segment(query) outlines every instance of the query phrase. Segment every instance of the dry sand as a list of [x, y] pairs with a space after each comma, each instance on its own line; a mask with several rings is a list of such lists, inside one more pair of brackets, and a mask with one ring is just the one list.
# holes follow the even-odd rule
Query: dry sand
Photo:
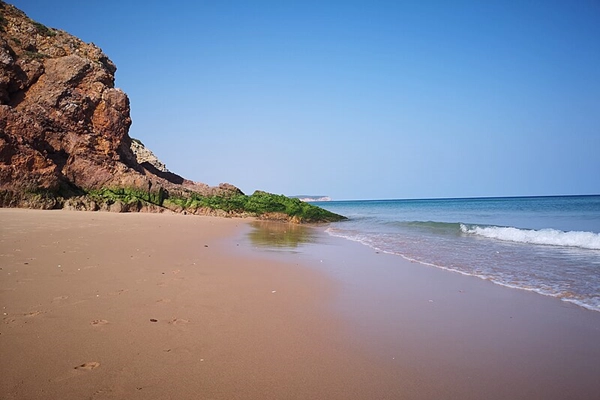
[[250, 226], [251, 221], [176, 215], [126, 214], [0, 209], [0, 395], [1, 399], [469, 399], [598, 398], [600, 383], [595, 377], [600, 366], [600, 314], [533, 294], [503, 288], [480, 280], [408, 263], [398, 257], [377, 254], [364, 246], [325, 236], [318, 230], [271, 224]]

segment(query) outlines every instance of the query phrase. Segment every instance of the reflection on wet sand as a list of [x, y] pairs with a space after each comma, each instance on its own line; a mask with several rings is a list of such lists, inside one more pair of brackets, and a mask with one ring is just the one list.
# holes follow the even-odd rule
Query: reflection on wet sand
[[313, 228], [297, 224], [268, 221], [254, 221], [251, 225], [253, 230], [248, 233], [248, 237], [254, 246], [265, 247], [281, 250], [294, 249], [305, 243], [316, 243], [318, 236]]

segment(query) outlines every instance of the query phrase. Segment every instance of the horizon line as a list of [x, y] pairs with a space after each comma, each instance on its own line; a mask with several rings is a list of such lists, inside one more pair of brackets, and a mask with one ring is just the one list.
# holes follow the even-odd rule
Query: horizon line
[[[600, 196], [600, 192], [596, 194], [564, 194], [542, 195], [520, 195], [498, 196], [478, 196], [456, 197], [438, 197], [416, 198], [392, 198], [370, 199], [362, 198], [364, 199], [333, 199], [329, 201], [323, 201], [323, 203], [329, 202], [358, 201], [392, 201], [431, 200], [480, 200], [488, 199], [533, 198], [569, 197], [589, 197]], [[325, 197], [331, 197], [330, 195]]]

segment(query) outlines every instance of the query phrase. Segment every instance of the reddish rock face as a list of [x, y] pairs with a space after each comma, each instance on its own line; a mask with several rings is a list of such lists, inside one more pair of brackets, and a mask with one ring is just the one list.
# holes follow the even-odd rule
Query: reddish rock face
[[97, 46], [86, 43], [62, 31], [48, 28], [31, 20], [18, 9], [0, 0], [0, 191], [21, 192], [45, 192], [66, 197], [87, 190], [111, 187], [130, 187], [146, 190], [194, 191], [203, 194], [217, 194], [226, 191], [240, 191], [231, 185], [213, 188], [186, 180], [172, 173], [159, 171], [144, 163], [138, 164], [131, 150], [131, 140], [127, 132], [131, 124], [129, 100], [125, 93], [114, 87], [115, 66]]
[[121, 91], [114, 88], [115, 65], [93, 44], [87, 44], [67, 33], [46, 28], [30, 20], [14, 7], [2, 3], [3, 24], [0, 39], [0, 183], [0, 189], [56, 191], [72, 187], [93, 188], [112, 184], [116, 172], [127, 173], [128, 155], [130, 158], [128, 130], [131, 123], [128, 97]]

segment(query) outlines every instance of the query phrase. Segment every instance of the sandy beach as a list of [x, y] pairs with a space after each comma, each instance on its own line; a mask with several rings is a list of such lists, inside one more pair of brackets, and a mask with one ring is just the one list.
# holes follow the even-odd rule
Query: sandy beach
[[323, 229], [260, 223], [247, 220], [160, 214], [128, 214], [0, 209], [0, 398], [5, 399], [539, 399], [594, 399], [600, 394], [597, 372], [600, 365], [600, 314], [529, 292], [501, 287], [482, 280], [416, 264], [323, 233]]

